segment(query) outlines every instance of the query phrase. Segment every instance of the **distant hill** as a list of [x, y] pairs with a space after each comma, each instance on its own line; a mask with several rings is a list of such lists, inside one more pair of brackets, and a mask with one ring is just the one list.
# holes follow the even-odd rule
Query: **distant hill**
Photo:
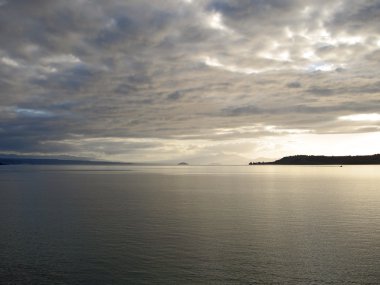
[[273, 162], [265, 163], [259, 163], [251, 162], [250, 165], [264, 164], [277, 165], [361, 165], [380, 164], [380, 154], [373, 154], [375, 155], [351, 156], [325, 156], [303, 155], [287, 156]]
[[0, 165], [128, 165], [132, 163], [115, 162], [101, 161], [80, 160], [60, 159], [38, 158], [33, 158], [11, 157], [0, 157]]

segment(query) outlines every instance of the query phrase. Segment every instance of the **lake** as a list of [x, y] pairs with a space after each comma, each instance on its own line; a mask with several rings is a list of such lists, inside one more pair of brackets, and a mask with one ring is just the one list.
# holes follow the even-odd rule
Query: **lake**
[[380, 166], [269, 166], [0, 166], [0, 284], [6, 284], [380, 284]]

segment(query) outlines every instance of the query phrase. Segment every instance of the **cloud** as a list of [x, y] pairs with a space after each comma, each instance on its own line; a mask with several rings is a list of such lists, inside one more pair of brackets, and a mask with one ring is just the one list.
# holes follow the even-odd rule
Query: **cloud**
[[[380, 33], [376, 15], [380, 5], [375, 1], [348, 1], [250, 0], [236, 1], [222, 0], [180, 1], [133, 1], [111, 0], [106, 3], [101, 1], [31, 1], [14, 0], [0, 4], [0, 117], [0, 152], [59, 154], [108, 158], [138, 158], [156, 160], [180, 156], [181, 151], [193, 145], [194, 152], [186, 152], [193, 161], [210, 153], [231, 159], [244, 156], [259, 150], [260, 141], [279, 140], [300, 131], [303, 136], [346, 133], [359, 136], [366, 132], [379, 133], [378, 120], [358, 120], [357, 114], [377, 114], [380, 103], [379, 63]], [[243, 146], [241, 154], [230, 148]]]
[[19, 67], [19, 63], [16, 61], [8, 57], [2, 57], [1, 59], [2, 63], [3, 63], [9, 66], [14, 67]]
[[40, 118], [38, 117], [44, 118], [53, 116], [53, 114], [51, 112], [42, 110], [31, 109], [19, 108], [15, 108], [14, 112], [21, 116], [25, 117]]
[[175, 101], [179, 99], [184, 95], [180, 93], [182, 92], [176, 91], [172, 93], [167, 96], [167, 99], [173, 101]]
[[287, 83], [286, 87], [287, 86], [289, 88], [299, 88], [301, 87], [301, 83], [299, 82], [293, 81], [295, 82], [291, 82]]
[[337, 119], [345, 121], [364, 122], [379, 122], [380, 120], [380, 114], [376, 113], [373, 113], [369, 114], [355, 114], [351, 115], [341, 116]]

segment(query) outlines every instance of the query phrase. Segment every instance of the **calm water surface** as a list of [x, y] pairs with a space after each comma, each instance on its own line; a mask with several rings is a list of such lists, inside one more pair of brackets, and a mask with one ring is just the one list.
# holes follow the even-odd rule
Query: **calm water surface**
[[315, 167], [293, 166], [214, 167], [178, 166], [174, 167], [48, 166], [0, 166], [0, 284], [380, 284], [380, 166]]

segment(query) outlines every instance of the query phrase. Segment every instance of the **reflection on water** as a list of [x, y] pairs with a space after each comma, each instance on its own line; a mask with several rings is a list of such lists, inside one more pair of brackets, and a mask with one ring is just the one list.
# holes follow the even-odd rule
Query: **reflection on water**
[[346, 166], [342, 168], [330, 166], [259, 166], [229, 167], [215, 166], [199, 167], [191, 166], [161, 167], [126, 166], [1, 166], [0, 171], [0, 276], [5, 284], [128, 284], [250, 283], [327, 284], [379, 284], [380, 262], [380, 166]]

